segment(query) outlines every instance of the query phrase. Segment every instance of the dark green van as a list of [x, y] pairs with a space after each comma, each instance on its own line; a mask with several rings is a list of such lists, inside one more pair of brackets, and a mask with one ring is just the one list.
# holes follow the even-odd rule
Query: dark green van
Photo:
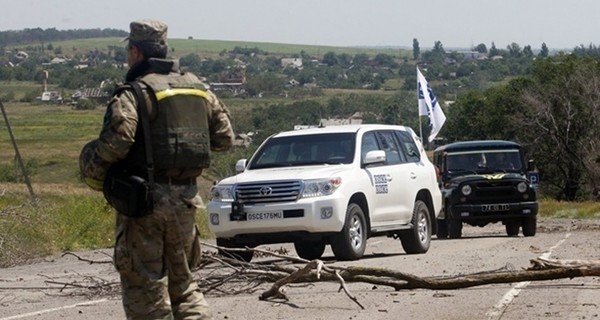
[[437, 220], [438, 227], [437, 238], [461, 238], [463, 223], [481, 227], [491, 223], [503, 222], [508, 236], [518, 236], [520, 228], [525, 237], [534, 236], [536, 232], [538, 207], [536, 195], [536, 185], [531, 182], [530, 174], [534, 169], [534, 161], [525, 161], [524, 153], [521, 146], [514, 142], [502, 140], [477, 140], [451, 143], [435, 148], [432, 161], [439, 171], [438, 179], [443, 199], [443, 209]]

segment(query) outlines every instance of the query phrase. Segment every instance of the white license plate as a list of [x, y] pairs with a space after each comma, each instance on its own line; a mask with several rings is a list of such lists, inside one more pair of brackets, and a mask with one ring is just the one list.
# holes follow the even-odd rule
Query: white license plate
[[275, 211], [271, 212], [250, 212], [246, 213], [246, 216], [248, 221], [264, 220], [272, 220], [283, 219], [283, 212], [281, 211]]
[[485, 204], [483, 205], [482, 206], [482, 211], [484, 212], [503, 211], [507, 211], [510, 209], [510, 205], [508, 204]]

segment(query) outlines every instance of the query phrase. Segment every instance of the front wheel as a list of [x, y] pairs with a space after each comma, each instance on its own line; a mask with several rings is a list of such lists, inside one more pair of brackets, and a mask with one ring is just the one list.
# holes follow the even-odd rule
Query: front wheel
[[522, 231], [524, 236], [527, 237], [535, 236], [536, 232], [537, 224], [537, 219], [534, 215], [534, 217], [529, 217], [523, 218], [522, 223]]
[[517, 236], [518, 236], [520, 227], [520, 221], [516, 220], [510, 220], [505, 222], [505, 227], [507, 235], [512, 237]]
[[294, 245], [297, 255], [301, 258], [308, 260], [320, 259], [324, 252], [326, 245], [324, 241], [320, 240], [318, 241], [294, 241]]
[[448, 222], [448, 226], [449, 238], [453, 239], [457, 239], [462, 237], [462, 221], [448, 217], [447, 216]]
[[423, 253], [427, 252], [430, 246], [431, 236], [431, 222], [428, 208], [424, 202], [417, 200], [415, 203], [411, 222], [413, 226], [411, 230], [402, 231], [400, 234], [400, 238], [402, 246], [406, 253], [413, 254]]
[[437, 232], [436, 234], [438, 239], [446, 239], [448, 236], [448, 224], [446, 220], [444, 219], [436, 219], [437, 225]]
[[331, 247], [335, 257], [339, 260], [356, 260], [363, 256], [366, 246], [367, 234], [365, 217], [362, 208], [358, 205], [354, 203], [350, 203], [347, 208], [345, 224], [340, 232], [331, 237]]

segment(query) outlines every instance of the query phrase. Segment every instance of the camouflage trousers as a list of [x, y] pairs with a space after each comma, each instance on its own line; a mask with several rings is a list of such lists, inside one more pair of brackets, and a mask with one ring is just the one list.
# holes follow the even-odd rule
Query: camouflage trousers
[[122, 290], [122, 299], [127, 319], [212, 319], [208, 304], [193, 278], [190, 270], [197, 266], [200, 258], [200, 247], [195, 217], [197, 207], [202, 204], [202, 200], [197, 193], [197, 186], [171, 186], [157, 183], [154, 214], [139, 218], [130, 218], [118, 213], [117, 222], [117, 232], [114, 256], [115, 265], [120, 275]]

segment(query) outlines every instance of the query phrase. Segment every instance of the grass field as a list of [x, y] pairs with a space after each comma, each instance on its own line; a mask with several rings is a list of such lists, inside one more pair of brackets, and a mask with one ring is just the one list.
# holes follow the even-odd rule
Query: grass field
[[[362, 47], [340, 47], [277, 43], [255, 42], [212, 40], [196, 39], [169, 39], [168, 43], [171, 50], [171, 55], [179, 57], [192, 53], [208, 56], [218, 55], [222, 51], [228, 52], [237, 47], [242, 48], [257, 48], [269, 54], [284, 55], [300, 54], [303, 50], [307, 54], [319, 57], [328, 52], [333, 52], [337, 54], [345, 53], [353, 56], [357, 54], [366, 54], [373, 57], [378, 54], [382, 53], [403, 58], [411, 58], [412, 49], [388, 48]], [[72, 55], [78, 53], [82, 54], [91, 51], [98, 50], [106, 52], [109, 47], [120, 46], [124, 47], [125, 43], [119, 38], [96, 38], [92, 39], [85, 39], [61, 41], [51, 41], [54, 48], [61, 48], [63, 54]]]

